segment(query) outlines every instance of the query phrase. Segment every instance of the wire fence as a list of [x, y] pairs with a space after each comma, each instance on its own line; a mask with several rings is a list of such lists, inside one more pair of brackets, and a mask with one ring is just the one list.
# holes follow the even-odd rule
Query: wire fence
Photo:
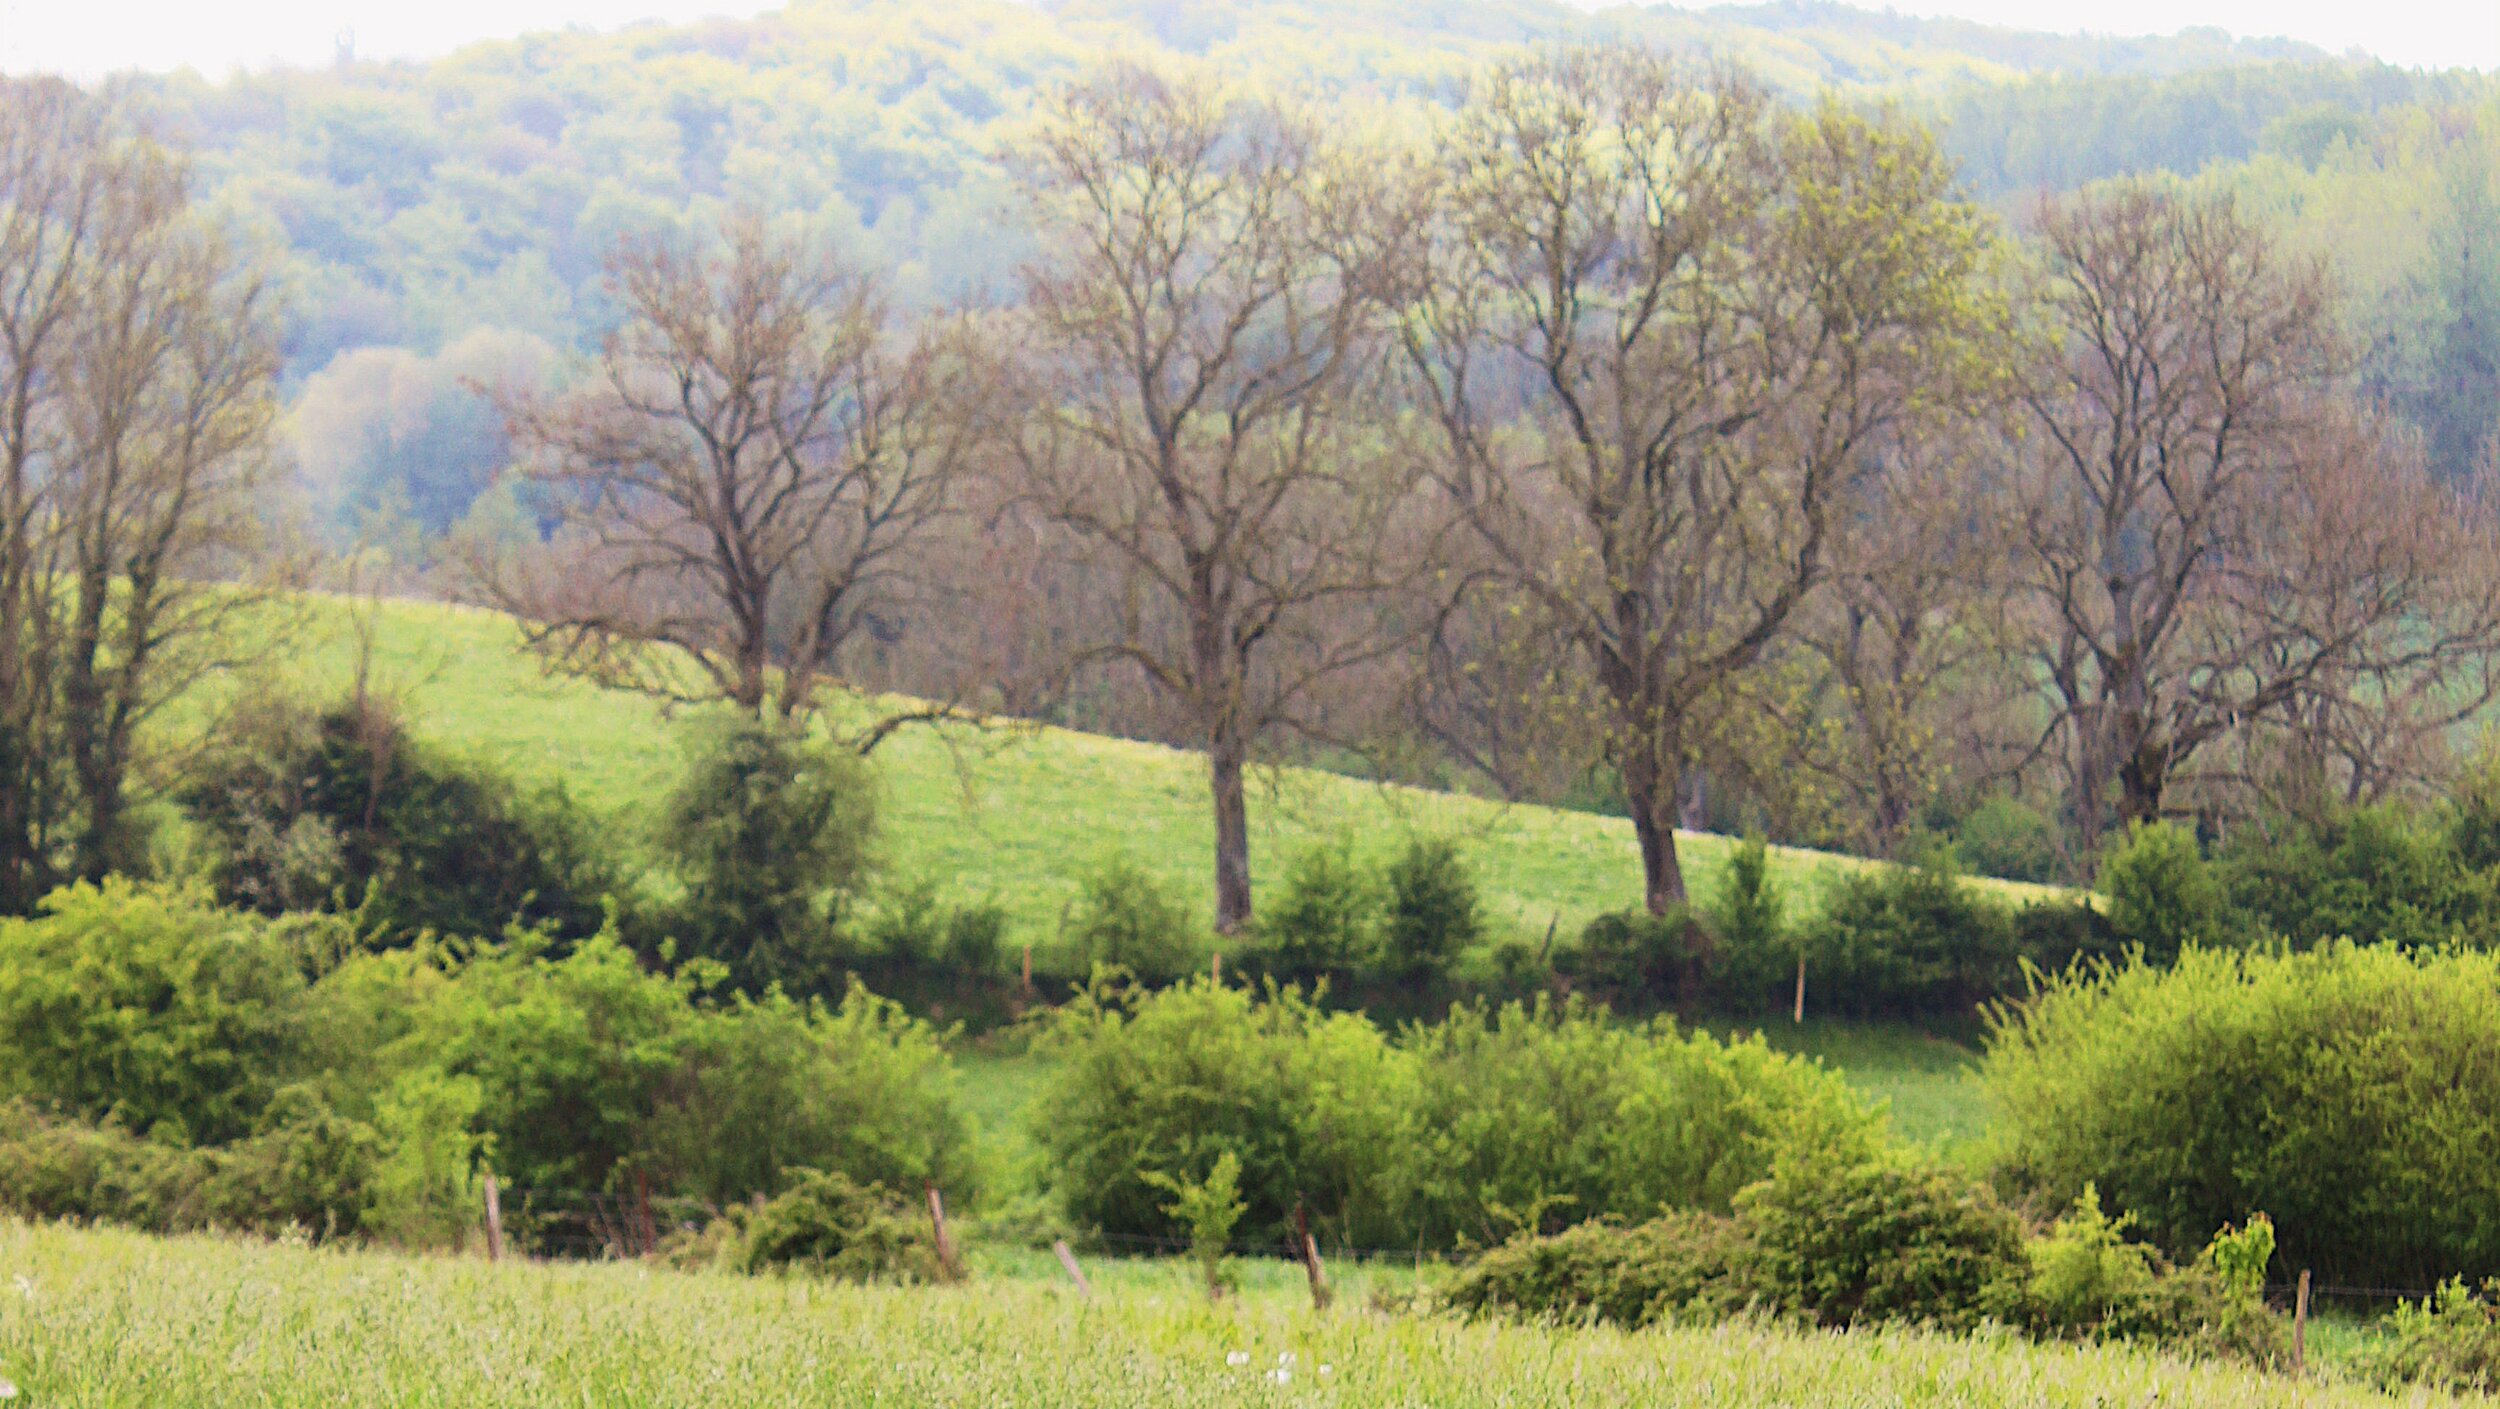
[[[500, 1188], [500, 1214], [506, 1238], [515, 1251], [538, 1257], [573, 1260], [625, 1259], [646, 1255], [675, 1235], [696, 1233], [728, 1210], [708, 1200], [637, 1191], [606, 1191], [507, 1185]], [[1061, 1235], [1076, 1249], [1099, 1255], [1125, 1257], [1178, 1256], [1197, 1252], [1197, 1245], [1187, 1237], [1056, 1230], [1038, 1236], [1022, 1229], [1012, 1241], [1045, 1249]], [[1333, 1262], [1430, 1265], [1453, 1261], [1449, 1251], [1423, 1247], [1358, 1247], [1316, 1240], [1319, 1252]], [[1236, 1239], [1224, 1245], [1227, 1257], [1300, 1261], [1304, 1253], [1291, 1240]]]
[[[699, 1199], [663, 1194], [510, 1186], [502, 1192], [502, 1219], [515, 1250], [536, 1257], [570, 1260], [629, 1259], [650, 1254], [671, 1237], [699, 1231], [726, 1211], [721, 1205]], [[1096, 1231], [1066, 1235], [1072, 1247], [1094, 1255], [1117, 1257], [1174, 1257], [1198, 1252], [1195, 1242], [1185, 1237]], [[2380, 1310], [2402, 1302], [2423, 1303], [2437, 1298], [2437, 1288], [2348, 1285], [2312, 1282], [2307, 1290], [2312, 1306]], [[1317, 1249], [1329, 1261], [1362, 1265], [1444, 1266], [1461, 1258], [1449, 1250], [1427, 1247], [1364, 1247], [1320, 1242]], [[1291, 1240], [1235, 1239], [1224, 1244], [1225, 1256], [1296, 1263], [1304, 1257], [1302, 1246]], [[2289, 1308], [2299, 1294], [2298, 1282], [2267, 1282], [2263, 1292], [2270, 1303]], [[1051, 1239], [1022, 1233], [1013, 1241], [1047, 1248]]]

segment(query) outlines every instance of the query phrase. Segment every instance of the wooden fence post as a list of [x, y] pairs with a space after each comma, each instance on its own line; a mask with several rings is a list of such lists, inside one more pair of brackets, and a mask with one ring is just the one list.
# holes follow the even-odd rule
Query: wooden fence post
[[1212, 954], [1211, 967], [1211, 979], [1216, 985], [1221, 985], [1222, 979], [1223, 957], [1221, 951], [1217, 951]]
[[2298, 1277], [2293, 1332], [2292, 1363], [2295, 1374], [2302, 1372], [2305, 1356], [2305, 1329], [2309, 1311], [2311, 1288], [2311, 1272], [2304, 1268]]
[[1806, 968], [1805, 959], [1801, 953], [1798, 963], [1795, 985], [1794, 1007], [1791, 1021], [1801, 1026], [1805, 1009]]
[[948, 1280], [957, 1280], [962, 1274], [948, 1230], [941, 1193], [933, 1181], [926, 1185], [927, 1200], [932, 1220], [935, 1249], [941, 1275]]
[[1059, 1240], [1053, 1243], [1053, 1250], [1061, 1264], [1074, 1283], [1080, 1296], [1090, 1300], [1090, 1286], [1067, 1242]]
[[1310, 1233], [1306, 1207], [1298, 1202], [1295, 1212], [1299, 1249], [1309, 1281], [1315, 1310], [1326, 1310], [1331, 1299], [1314, 1239]]
[[495, 1175], [490, 1171], [483, 1175], [483, 1194], [487, 1241], [487, 1251], [490, 1262], [499, 1262], [503, 1254], [504, 1242], [498, 1183]]
[[640, 1244], [637, 1256], [648, 1256], [656, 1251], [658, 1236], [652, 1208], [649, 1174], [645, 1169], [637, 1168], [635, 1172], [635, 1198], [633, 1235]]

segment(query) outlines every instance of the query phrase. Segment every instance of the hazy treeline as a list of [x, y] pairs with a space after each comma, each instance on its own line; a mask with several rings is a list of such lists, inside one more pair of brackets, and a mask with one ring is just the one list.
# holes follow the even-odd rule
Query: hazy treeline
[[[2204, 31], [2150, 41], [2039, 35], [1815, 5], [1697, 14], [1658, 8], [1593, 16], [1559, 5], [1479, 2], [1416, 16], [1403, 6], [1037, 6], [961, 0], [948, 5], [802, 5], [749, 20], [532, 36], [419, 65], [365, 63], [208, 83], [188, 74], [141, 81], [133, 97], [168, 136], [198, 151], [203, 194], [277, 243], [295, 301], [284, 348], [295, 421], [288, 442], [321, 523], [343, 536], [381, 515], [440, 532], [482, 491], [505, 448], [473, 399], [423, 392], [445, 372], [476, 375], [479, 338], [525, 359], [588, 353], [614, 315], [601, 264], [615, 241], [680, 219], [699, 227], [740, 206], [810, 218], [846, 249], [889, 272], [894, 296], [916, 307], [967, 294], [1009, 297], [1024, 257], [999, 153], [1019, 139], [1042, 97], [1107, 52], [1203, 61], [1256, 89], [1338, 102], [1345, 119], [1392, 134], [1428, 124], [1504, 46], [1610, 36], [1739, 58], [1791, 100], [1833, 88], [1866, 103], [1902, 94], [1935, 123], [1974, 195], [2009, 212], [2094, 178], [2160, 169], [2264, 188], [2266, 218], [2370, 276], [2352, 290], [2364, 357], [2387, 379], [2474, 415], [2489, 401], [2491, 318], [2455, 297], [2454, 275], [2474, 249], [2441, 247], [2441, 229], [2489, 229], [2446, 195], [2449, 167], [2492, 181], [2493, 143], [2459, 122], [2493, 103], [2491, 80], [2352, 63], [2279, 42], [2230, 42]], [[2433, 447], [2452, 473], [2471, 439]], [[2455, 326], [2481, 354], [2446, 346]]]

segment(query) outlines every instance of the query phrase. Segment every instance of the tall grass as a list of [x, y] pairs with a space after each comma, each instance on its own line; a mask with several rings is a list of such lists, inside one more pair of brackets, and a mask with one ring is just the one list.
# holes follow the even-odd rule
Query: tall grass
[[1641, 1332], [1476, 1324], [1367, 1311], [1352, 1302], [1319, 1316], [1281, 1287], [1211, 1305], [1177, 1285], [1107, 1278], [1091, 1303], [1047, 1282], [984, 1280], [953, 1288], [869, 1288], [666, 1273], [629, 1265], [524, 1266], [0, 1224], [0, 1376], [21, 1387], [20, 1404], [173, 1409], [191, 1406], [450, 1406], [1013, 1405], [1023, 1409], [1312, 1403], [1344, 1407], [1600, 1405], [1747, 1406], [2367, 1406], [2399, 1402], [2363, 1392], [2169, 1360], [2123, 1348], [2081, 1349], [1893, 1331], [1839, 1336], [1769, 1327], [1659, 1328]]

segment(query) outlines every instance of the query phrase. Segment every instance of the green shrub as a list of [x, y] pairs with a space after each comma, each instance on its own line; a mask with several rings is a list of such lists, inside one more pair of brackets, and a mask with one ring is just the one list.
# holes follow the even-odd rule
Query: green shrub
[[611, 933], [596, 936], [559, 958], [551, 956], [547, 936], [524, 931], [480, 950], [465, 963], [409, 1041], [423, 1056], [423, 1065], [477, 1082], [479, 1132], [491, 1139], [496, 1166], [516, 1185], [554, 1190], [598, 1191], [645, 1146], [648, 1124], [665, 1091], [680, 1081], [696, 1021], [688, 982], [647, 972]]
[[1794, 1137], [1863, 1153], [1875, 1142], [1875, 1121], [1840, 1079], [1808, 1062], [1773, 1052], [1757, 1038], [1731, 1044], [1668, 1025], [1624, 1026], [1579, 1002], [1456, 1008], [1441, 1023], [1409, 1027], [1400, 1044], [1417, 1059], [1421, 1153], [1410, 1239], [1445, 1246], [1463, 1239], [1484, 1243], [1609, 1215], [1639, 1219], [1682, 1208], [1726, 1212], [1735, 1193], [1767, 1172], [1775, 1145]]
[[1471, 1316], [1498, 1313], [1565, 1320], [1589, 1319], [1634, 1329], [1668, 1317], [1724, 1315], [1741, 1309], [1750, 1301], [1751, 1243], [1741, 1226], [1727, 1215], [1687, 1211], [1628, 1226], [1593, 1220], [1552, 1235], [1522, 1234], [1477, 1256], [1443, 1293], [1446, 1304]]
[[959, 981], [977, 981], [998, 976], [1004, 951], [1007, 918], [1004, 909], [989, 900], [950, 905], [941, 899], [936, 884], [923, 880], [888, 892], [867, 916], [860, 930], [874, 953], [890, 970], [903, 975], [931, 971]]
[[1789, 933], [1786, 897], [1771, 871], [1768, 845], [1758, 835], [1745, 839], [1731, 854], [1719, 894], [1708, 912], [1708, 925], [1717, 943], [1712, 960], [1713, 986], [1722, 998], [1741, 1008], [1757, 1008], [1793, 971], [1799, 957], [1795, 942]]
[[2486, 1280], [2478, 1294], [2460, 1277], [2442, 1283], [2435, 1294], [2418, 1302], [2401, 1301], [2356, 1359], [2363, 1373], [2386, 1388], [2421, 1384], [2451, 1390], [2487, 1393], [2500, 1388], [2500, 1279]]
[[2088, 898], [2044, 899], [2024, 904], [2012, 913], [2014, 949], [2021, 960], [2046, 973], [2060, 972], [2081, 961], [2120, 959], [2124, 952], [2105, 917]]
[[2019, 1307], [2027, 1266], [2021, 1223], [1982, 1186], [1901, 1156], [1874, 1158], [1800, 1142], [1782, 1149], [1769, 1177], [1738, 1195], [1736, 1211], [1754, 1241], [1754, 1273], [1767, 1300], [1835, 1327], [1908, 1319], [1958, 1330]]
[[2490, 1061], [2490, 1034], [2500, 1030], [2500, 958], [2466, 951], [2409, 956], [2391, 948], [2336, 944], [2306, 953], [2187, 951], [2172, 970], [2103, 966], [2051, 981], [2035, 999], [1994, 1015], [1983, 1072], [2005, 1145], [2005, 1176], [2044, 1199], [2073, 1200], [2088, 1183], [2140, 1219], [2148, 1237], [2176, 1259], [2194, 1252], [2209, 1232], [2255, 1207], [2278, 1219], [2286, 1265], [2313, 1267], [2330, 1280], [2400, 1286], [2500, 1272], [2500, 1229], [2483, 1211], [2500, 1204], [2500, 1165], [2491, 1160], [2489, 1131], [2500, 1127], [2500, 1068]]
[[140, 1139], [111, 1121], [98, 1125], [44, 1113], [23, 1099], [0, 1103], [0, 1206], [21, 1217], [115, 1222], [150, 1232], [177, 1232], [203, 1227], [208, 1218], [204, 1188], [214, 1170], [209, 1155], [203, 1151]]
[[776, 983], [798, 996], [840, 991], [847, 955], [838, 936], [842, 907], [866, 876], [875, 820], [873, 779], [859, 754], [812, 738], [796, 727], [715, 712], [699, 719], [687, 735], [687, 765], [663, 807], [658, 841], [686, 894], [671, 927], [686, 954], [721, 962], [735, 985], [755, 994]]
[[2088, 1185], [2068, 1212], [2028, 1248], [2030, 1312], [2037, 1327], [2066, 1332], [2106, 1331], [2124, 1336], [2148, 1331], [2153, 1295], [2163, 1265], [2156, 1249], [2123, 1237], [2134, 1218], [2124, 1214], [2113, 1219], [2103, 1211], [2097, 1190]]
[[81, 884], [51, 894], [34, 920], [0, 920], [0, 1093], [28, 1096], [88, 1119], [107, 1119], [178, 1142], [218, 1143], [248, 1134], [296, 1057], [304, 982], [297, 960], [257, 916], [221, 908], [198, 886], [144, 886], [113, 878], [100, 886]]
[[1686, 992], [1705, 959], [1704, 939], [1689, 912], [1679, 908], [1661, 917], [1637, 909], [1602, 913], [1585, 926], [1575, 947], [1564, 954], [1558, 967], [1586, 992], [1630, 1011], [1650, 1010]]
[[751, 1273], [782, 1269], [858, 1281], [934, 1281], [938, 1271], [930, 1226], [906, 1201], [874, 1183], [862, 1185], [836, 1172], [804, 1171], [788, 1189], [745, 1216], [734, 1256], [739, 1269]]
[[1227, 1150], [1216, 1157], [1203, 1177], [1186, 1179], [1157, 1170], [1147, 1172], [1148, 1182], [1172, 1195], [1172, 1202], [1163, 1206], [1163, 1212], [1188, 1232], [1191, 1255], [1199, 1263], [1203, 1281], [1211, 1298], [1219, 1298], [1228, 1287], [1227, 1254], [1232, 1234], [1246, 1206], [1239, 1197], [1240, 1160]]
[[1080, 894], [1069, 915], [1067, 935], [1089, 967], [1115, 967], [1148, 984], [1168, 984], [1194, 972], [1205, 947], [1187, 906], [1150, 873], [1123, 854], [1113, 854], [1080, 881]]
[[324, 1239], [365, 1233], [384, 1141], [371, 1127], [342, 1117], [312, 1088], [298, 1085], [281, 1090], [263, 1114], [261, 1132], [218, 1152], [203, 1188], [202, 1208], [209, 1222], [222, 1226], [272, 1232], [292, 1226]]
[[1385, 981], [1424, 989], [1445, 979], [1461, 955], [1482, 938], [1484, 924], [1475, 884], [1454, 842], [1444, 838], [1412, 837], [1385, 872], [1388, 894], [1378, 950], [1378, 973]]
[[510, 923], [549, 927], [565, 935], [588, 934], [602, 922], [602, 900], [617, 887], [608, 854], [588, 841], [592, 830], [562, 790], [527, 798], [498, 773], [441, 752], [415, 736], [388, 701], [367, 695], [314, 713], [286, 700], [255, 700], [216, 734], [213, 746], [177, 791], [176, 800], [203, 830], [219, 895], [230, 903], [267, 914], [348, 904], [376, 934], [494, 934]]
[[1301, 984], [1349, 975], [1372, 963], [1382, 927], [1383, 899], [1378, 884], [1357, 865], [1343, 840], [1307, 848], [1294, 859], [1279, 890], [1262, 904], [1257, 917], [1258, 961], [1279, 980]]
[[659, 1089], [639, 1155], [667, 1190], [720, 1205], [784, 1190], [794, 1169], [839, 1173], [857, 1183], [915, 1190], [932, 1181], [960, 1202], [979, 1193], [969, 1129], [958, 1106], [941, 1033], [855, 984], [837, 1006], [773, 994], [692, 1014], [676, 1049], [676, 1065]]
[[2220, 871], [2231, 903], [2257, 932], [2307, 947], [2340, 938], [2426, 949], [2461, 939], [2485, 947], [2500, 939], [2500, 874], [2470, 864], [2460, 850], [2468, 833], [2395, 805], [2356, 809], [2314, 824], [2284, 824], [2271, 831], [2252, 830], [2237, 837], [2220, 857]]
[[2012, 913], [2004, 903], [1965, 882], [1946, 855], [1935, 855], [1913, 864], [1865, 868], [1839, 876], [1826, 899], [1820, 928], [1807, 945], [1808, 982], [1824, 995], [1820, 1007], [1856, 1014], [1962, 1014], [1986, 1000], [2014, 990], [2020, 983]]
[[1296, 1202], [1306, 1202], [1323, 1235], [1361, 1246], [1407, 1246], [1404, 1222], [1417, 1144], [1413, 1063], [1361, 1016], [1323, 1013], [1289, 988], [1260, 997], [1202, 979], [1155, 993], [1097, 988], [1055, 1013], [1043, 1047], [1057, 1059], [1031, 1119], [1035, 1142], [1047, 1155], [1052, 1189], [1076, 1222], [1118, 1236], [1171, 1238], [1185, 1234], [1158, 1179], [1198, 1179], [1226, 1153], [1237, 1159], [1245, 1225], [1262, 1238], [1283, 1237]]
[[2167, 965], [2191, 942], [2215, 946], [2231, 943], [2235, 927], [2224, 891], [2204, 859], [2192, 834], [2171, 822], [2131, 823], [2123, 838], [2106, 849], [2100, 863], [2096, 889], [2105, 899], [2110, 930], [2119, 944], [2140, 948], [2147, 961]]
[[1953, 831], [1954, 851], [1977, 874], [2023, 881], [2050, 882], [2060, 879], [2065, 863], [2057, 825], [2045, 813], [2017, 799], [1997, 793], [1982, 800], [1960, 819]]
[[475, 1079], [424, 1069], [404, 1074], [378, 1099], [375, 1121], [383, 1151], [372, 1176], [372, 1198], [365, 1222], [377, 1236], [404, 1248], [457, 1251], [466, 1246], [481, 1220], [480, 1168], [491, 1142], [480, 1134], [484, 1087]]

